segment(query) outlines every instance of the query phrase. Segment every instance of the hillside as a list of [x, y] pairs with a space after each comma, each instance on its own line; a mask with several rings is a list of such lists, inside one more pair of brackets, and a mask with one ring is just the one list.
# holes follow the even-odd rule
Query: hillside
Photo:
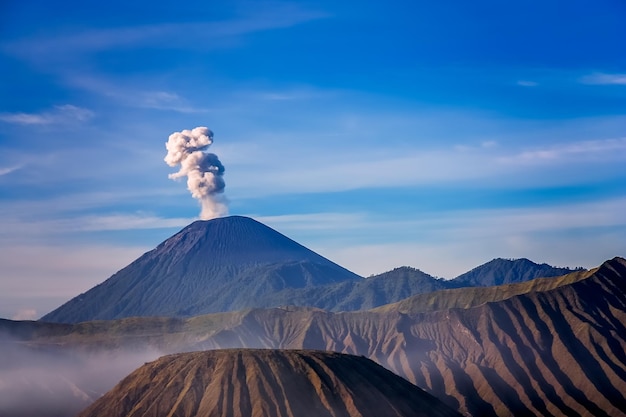
[[540, 291], [548, 291], [586, 278], [594, 274], [598, 269], [582, 270], [558, 277], [540, 278], [518, 283], [486, 287], [467, 287], [445, 290], [441, 292], [424, 293], [408, 297], [398, 302], [385, 305], [373, 310], [375, 311], [394, 311], [409, 314], [458, 308], [465, 309], [491, 302], [501, 301], [517, 295]]
[[540, 277], [552, 277], [564, 275], [575, 271], [568, 268], [557, 268], [544, 263], [542, 264], [537, 264], [525, 258], [517, 259], [507, 259], [497, 258], [473, 269], [455, 278], [451, 281], [459, 284], [459, 286], [480, 286], [484, 287], [523, 282]]
[[393, 270], [365, 279], [345, 281], [339, 283], [305, 288], [291, 289], [284, 289], [272, 295], [268, 295], [257, 307], [269, 307], [285, 305], [306, 306], [332, 311], [348, 311], [365, 310], [395, 302], [416, 294], [427, 293], [448, 288], [458, 288], [458, 284], [453, 282], [435, 278], [417, 269], [406, 267], [400, 267]]
[[178, 319], [139, 318], [71, 325], [0, 321], [0, 332], [11, 333], [21, 344], [53, 349], [71, 349], [86, 352], [102, 349], [110, 352], [141, 351], [149, 347], [165, 353], [170, 352], [238, 347], [284, 349], [321, 349], [366, 356], [402, 376], [464, 414], [477, 416], [542, 415], [562, 416], [579, 415], [626, 416], [626, 354], [626, 259], [616, 258], [589, 272], [581, 271], [562, 277], [491, 288], [473, 288], [469, 303], [461, 297], [461, 290], [445, 290], [430, 294], [432, 305], [402, 307], [404, 302], [371, 311], [335, 313], [309, 308], [284, 308], [262, 309]]
[[404, 379], [365, 358], [335, 353], [311, 351], [230, 349], [178, 354], [163, 357], [136, 370], [105, 395], [81, 413], [78, 417], [127, 417], [175, 415], [179, 417], [212, 416], [245, 417], [371, 417], [439, 417], [452, 417], [458, 414], [433, 397]]

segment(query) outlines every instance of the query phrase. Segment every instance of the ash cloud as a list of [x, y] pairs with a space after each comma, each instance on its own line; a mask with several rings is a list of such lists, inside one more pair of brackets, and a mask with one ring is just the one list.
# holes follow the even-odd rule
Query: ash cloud
[[186, 129], [180, 132], [175, 132], [170, 135], [166, 147], [168, 152], [164, 160], [170, 167], [181, 166], [178, 172], [170, 174], [169, 178], [174, 180], [187, 177], [187, 187], [194, 198], [198, 199], [201, 205], [200, 218], [206, 220], [226, 215], [228, 211], [223, 194], [225, 183], [223, 178], [224, 167], [216, 154], [205, 152], [213, 142], [213, 132], [206, 127], [197, 127], [191, 130]]

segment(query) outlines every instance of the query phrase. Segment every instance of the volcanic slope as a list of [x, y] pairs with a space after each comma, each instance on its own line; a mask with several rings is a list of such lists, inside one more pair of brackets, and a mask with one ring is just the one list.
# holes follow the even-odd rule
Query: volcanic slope
[[308, 308], [276, 308], [207, 315], [185, 319], [137, 318], [66, 325], [43, 323], [0, 321], [0, 329], [22, 344], [88, 351], [100, 349], [114, 350], [151, 348], [169, 352], [236, 347], [290, 349], [321, 349], [366, 356], [402, 376], [464, 414], [475, 416], [541, 415], [550, 416], [626, 416], [626, 259], [616, 258], [591, 271], [580, 271], [561, 277], [533, 280], [525, 283], [483, 288], [467, 288], [473, 292], [464, 298], [462, 290], [446, 290], [412, 297], [402, 302], [371, 311], [334, 313]]
[[460, 415], [421, 389], [364, 357], [317, 351], [298, 351], [231, 349], [188, 353], [166, 356], [145, 365], [135, 371], [78, 416], [83, 417], [138, 417], [175, 415], [181, 417], [203, 416], [254, 417], [410, 417], [451, 417]]
[[[495, 296], [491, 292], [482, 298], [494, 301], [439, 310], [438, 305], [454, 305], [452, 301], [413, 306], [413, 313], [402, 313], [397, 310], [332, 314], [320, 311], [254, 311], [242, 320], [242, 324], [217, 333], [198, 346], [240, 346], [325, 349], [367, 356], [409, 380], [464, 414], [478, 416], [540, 415], [549, 416], [626, 416], [626, 259], [616, 258], [591, 271], [577, 272], [568, 278], [540, 280], [541, 284], [528, 281], [526, 290], [505, 288]], [[457, 297], [459, 290], [445, 290], [429, 296]]]
[[255, 306], [265, 295], [274, 293], [286, 288], [302, 288], [358, 279], [362, 278], [319, 255], [270, 228], [252, 219], [240, 215], [206, 221], [196, 221], [97, 286], [71, 300], [42, 318], [43, 321], [66, 323], [137, 316], [190, 316], [214, 312], [239, 310]]
[[285, 305], [314, 307], [330, 311], [348, 311], [365, 310], [399, 301], [416, 294], [427, 293], [439, 290], [460, 287], [460, 283], [442, 279], [438, 279], [417, 269], [405, 266], [365, 279], [344, 281], [337, 283], [319, 286], [303, 288], [287, 288], [276, 293], [268, 295], [258, 307], [269, 307]]
[[554, 267], [544, 263], [540, 264], [535, 263], [525, 258], [515, 259], [509, 259], [497, 258], [473, 269], [451, 280], [450, 284], [457, 284], [464, 287], [471, 286], [494, 286], [498, 285], [522, 282], [541, 277], [555, 277], [574, 272], [574, 269]]

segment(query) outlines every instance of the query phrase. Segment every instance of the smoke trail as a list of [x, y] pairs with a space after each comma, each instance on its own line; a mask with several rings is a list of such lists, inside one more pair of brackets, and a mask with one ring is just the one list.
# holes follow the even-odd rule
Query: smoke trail
[[206, 127], [197, 127], [192, 130], [184, 130], [180, 132], [175, 132], [170, 135], [166, 147], [168, 152], [164, 160], [169, 166], [173, 167], [180, 164], [180, 171], [169, 175], [169, 179], [178, 179], [187, 175], [187, 186], [193, 197], [199, 200], [202, 208], [199, 217], [206, 220], [226, 215], [228, 211], [222, 194], [226, 185], [223, 178], [224, 167], [215, 154], [204, 152], [213, 142], [213, 132]]

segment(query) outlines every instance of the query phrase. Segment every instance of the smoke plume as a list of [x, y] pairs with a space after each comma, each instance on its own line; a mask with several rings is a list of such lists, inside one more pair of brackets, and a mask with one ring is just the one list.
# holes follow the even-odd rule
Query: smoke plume
[[175, 132], [170, 135], [166, 147], [168, 152], [164, 160], [169, 166], [173, 167], [180, 164], [180, 171], [169, 175], [169, 179], [177, 179], [187, 176], [187, 186], [193, 197], [199, 200], [202, 208], [199, 217], [206, 220], [226, 215], [228, 211], [222, 194], [226, 185], [223, 178], [224, 167], [215, 154], [205, 152], [213, 142], [213, 132], [206, 127], [197, 127], [192, 130], [184, 130], [180, 132]]

